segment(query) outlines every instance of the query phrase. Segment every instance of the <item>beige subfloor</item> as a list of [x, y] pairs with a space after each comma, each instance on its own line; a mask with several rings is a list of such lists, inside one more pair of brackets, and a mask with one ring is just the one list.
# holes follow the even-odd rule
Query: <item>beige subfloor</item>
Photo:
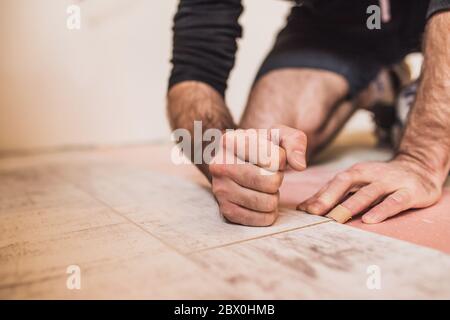
[[[194, 299], [245, 298], [450, 298], [450, 256], [428, 248], [338, 224], [327, 219], [285, 209], [274, 226], [266, 228], [252, 228], [228, 224], [221, 217], [204, 180], [191, 165], [174, 166], [169, 160], [171, 145], [150, 145], [120, 148], [96, 148], [91, 150], [58, 152], [16, 156], [4, 156], [0, 160], [0, 299], [23, 298], [190, 298]], [[68, 266], [80, 267], [81, 289], [68, 290]], [[373, 270], [380, 271], [381, 289], [369, 289]], [[348, 163], [344, 156], [337, 161]]]

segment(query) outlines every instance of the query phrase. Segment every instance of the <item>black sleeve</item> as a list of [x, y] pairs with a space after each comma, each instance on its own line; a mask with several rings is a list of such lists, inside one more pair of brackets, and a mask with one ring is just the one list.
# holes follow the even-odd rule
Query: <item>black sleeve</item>
[[430, 0], [430, 2], [427, 17], [429, 18], [436, 13], [446, 10], [450, 10], [450, 0]]
[[174, 19], [174, 26], [172, 62], [173, 66], [169, 82], [169, 88], [182, 81], [191, 80], [201, 81], [210, 85], [223, 95], [226, 90], [228, 76], [234, 65], [237, 46], [237, 39], [242, 36], [242, 30], [238, 20], [243, 10], [241, 0], [180, 0], [177, 12]]

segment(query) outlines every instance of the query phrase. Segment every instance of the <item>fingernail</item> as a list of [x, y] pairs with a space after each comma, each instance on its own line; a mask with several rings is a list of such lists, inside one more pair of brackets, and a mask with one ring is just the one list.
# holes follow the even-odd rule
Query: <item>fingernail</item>
[[376, 224], [380, 222], [381, 222], [379, 218], [380, 217], [370, 215], [368, 216], [363, 216], [362, 219], [363, 223], [370, 224]]
[[303, 152], [299, 151], [294, 151], [294, 161], [296, 162], [303, 167], [306, 168], [307, 165], [305, 159], [305, 154]]
[[352, 214], [350, 210], [341, 205], [336, 206], [331, 212], [326, 215], [326, 217], [330, 218], [342, 224], [346, 223], [346, 222], [352, 218]]

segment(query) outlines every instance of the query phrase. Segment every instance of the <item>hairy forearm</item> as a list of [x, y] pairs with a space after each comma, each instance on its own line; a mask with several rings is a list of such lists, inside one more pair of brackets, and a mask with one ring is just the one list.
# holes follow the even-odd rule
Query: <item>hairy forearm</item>
[[[191, 137], [194, 138], [194, 121], [201, 121], [203, 132], [212, 128], [221, 130], [232, 129], [235, 127], [232, 117], [221, 95], [214, 89], [208, 85], [197, 81], [186, 81], [173, 86], [168, 93], [167, 111], [170, 124], [173, 130], [182, 128], [187, 130], [191, 133]], [[195, 154], [203, 151], [208, 143], [195, 143], [191, 141], [192, 148], [191, 159], [192, 161]], [[210, 175], [206, 164], [198, 164], [197, 166], [208, 179], [210, 179]]]
[[428, 24], [425, 37], [424, 52], [425, 58], [421, 80], [415, 103], [410, 115], [398, 152], [398, 158], [407, 158], [420, 164], [442, 184], [450, 169], [450, 33], [444, 30], [450, 30], [450, 11], [435, 15]]

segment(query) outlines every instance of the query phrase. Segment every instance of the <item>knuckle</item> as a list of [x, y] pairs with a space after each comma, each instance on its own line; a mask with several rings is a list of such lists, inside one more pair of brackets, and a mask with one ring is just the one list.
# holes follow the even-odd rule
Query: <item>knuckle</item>
[[245, 171], [242, 175], [242, 180], [245, 181], [250, 188], [258, 189], [262, 187], [264, 183], [261, 180], [261, 176], [250, 171]]
[[367, 204], [367, 197], [364, 195], [358, 194], [358, 196], [355, 195], [351, 197], [345, 202], [348, 208], [351, 209], [355, 207], [360, 207], [365, 205], [363, 204]]
[[275, 193], [278, 192], [283, 180], [283, 173], [282, 175], [279, 171], [271, 176], [268, 176], [266, 184], [267, 192], [271, 193]]
[[376, 195], [383, 193], [383, 192], [386, 188], [386, 186], [381, 182], [375, 182], [371, 184], [370, 189], [370, 193], [375, 196]]
[[360, 170], [363, 165], [364, 164], [358, 163], [354, 164], [349, 168], [355, 170]]
[[351, 182], [352, 180], [352, 175], [351, 171], [345, 171], [340, 173], [339, 173], [335, 176], [335, 180], [339, 182]]
[[271, 212], [276, 210], [278, 206], [278, 195], [269, 195], [265, 201], [264, 205], [265, 209], [267, 212]]
[[364, 199], [370, 199], [374, 197], [375, 195], [375, 191], [369, 188], [362, 188], [357, 192], [358, 196]]
[[240, 217], [233, 206], [228, 202], [223, 202], [220, 206], [219, 208], [221, 213], [228, 221], [232, 222], [237, 223], [240, 221]]
[[408, 191], [402, 190], [403, 191], [399, 191], [393, 194], [389, 197], [391, 202], [392, 203], [398, 205], [402, 205], [406, 203], [409, 203], [411, 199], [411, 197]]
[[291, 134], [292, 139], [293, 139], [299, 142], [303, 142], [306, 141], [307, 137], [305, 133], [304, 132], [300, 130], [297, 130]]
[[212, 191], [215, 196], [221, 198], [226, 196], [228, 192], [224, 184], [217, 181], [218, 180], [213, 179], [212, 186]]
[[262, 206], [261, 203], [264, 204], [264, 202], [261, 202], [260, 196], [256, 193], [249, 196], [248, 197], [245, 202], [246, 202], [246, 207], [247, 205], [249, 209], [252, 209], [257, 210], [259, 206], [260, 207]]
[[219, 163], [213, 163], [209, 165], [209, 170], [212, 175], [217, 175], [215, 176], [223, 175], [225, 173], [225, 169], [226, 169], [224, 165]]
[[237, 224], [241, 222], [239, 217], [235, 214], [233, 212], [229, 212], [227, 213], [223, 212], [222, 215], [223, 213], [224, 218], [228, 221], [232, 223], [236, 223]]
[[266, 213], [265, 215], [264, 213], [263, 226], [270, 226], [274, 224], [277, 218], [278, 214], [276, 213]]
[[362, 164], [358, 164], [360, 163], [356, 164], [350, 167], [351, 168], [347, 171], [354, 173], [355, 174], [362, 172], [365, 168], [366, 167]]

